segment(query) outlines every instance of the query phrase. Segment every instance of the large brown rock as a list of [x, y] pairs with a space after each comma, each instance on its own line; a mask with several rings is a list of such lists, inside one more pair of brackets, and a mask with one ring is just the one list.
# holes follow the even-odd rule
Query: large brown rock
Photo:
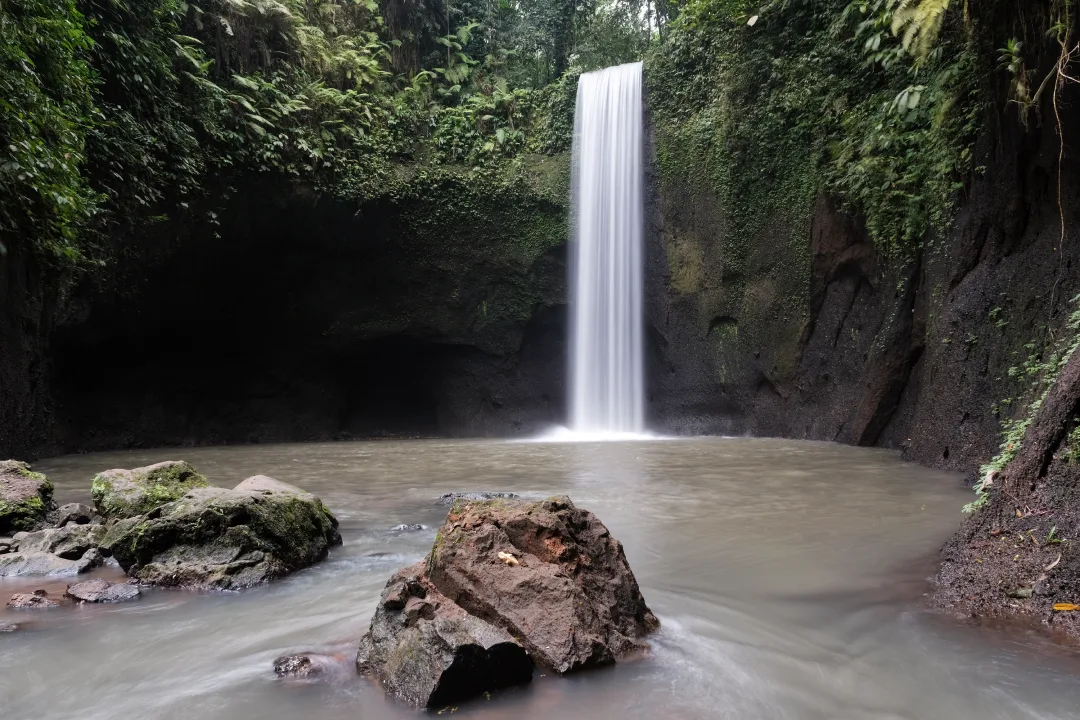
[[361, 642], [357, 657], [357, 670], [378, 678], [388, 693], [408, 703], [422, 707], [438, 706], [460, 701], [487, 691], [530, 682], [534, 666], [524, 648], [506, 632], [465, 612], [462, 608], [441, 595], [423, 576], [425, 565], [421, 563], [398, 571], [386, 585], [368, 633]]
[[428, 561], [428, 576], [435, 588], [470, 613], [508, 631], [524, 645], [536, 662], [560, 673], [613, 663], [617, 656], [648, 648], [639, 639], [658, 628], [659, 621], [647, 606], [620, 544], [593, 513], [576, 508], [567, 496], [539, 502], [512, 501], [456, 502], [445, 520]]
[[429, 706], [457, 701], [490, 689], [529, 681], [524, 654], [543, 667], [562, 673], [613, 663], [618, 656], [647, 649], [641, 638], [659, 627], [659, 621], [646, 605], [621, 546], [598, 519], [564, 497], [538, 502], [502, 499], [482, 501], [456, 500], [425, 562], [399, 571], [388, 582], [357, 657], [358, 671], [378, 677], [390, 693], [415, 705]]
[[56, 506], [53, 500], [53, 486], [50, 480], [43, 474], [32, 471], [30, 465], [24, 462], [13, 460], [2, 460], [0, 464], [0, 537], [17, 532], [34, 530], [46, 526], [48, 513], [56, 511]]

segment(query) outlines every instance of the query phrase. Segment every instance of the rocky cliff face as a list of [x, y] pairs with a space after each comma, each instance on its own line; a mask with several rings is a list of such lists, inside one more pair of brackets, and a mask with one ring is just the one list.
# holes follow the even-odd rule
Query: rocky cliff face
[[[856, 221], [841, 214], [825, 197], [816, 200], [809, 229], [780, 216], [765, 223], [770, 229], [753, 238], [727, 234], [725, 212], [710, 189], [692, 181], [693, 174], [665, 176], [654, 167], [649, 217], [649, 328], [652, 414], [663, 428], [675, 431], [773, 435], [902, 448], [915, 461], [970, 472], [993, 455], [1000, 440], [1000, 418], [1017, 415], [1030, 379], [1014, 369], [1043, 354], [1064, 325], [1079, 287], [1080, 245], [1071, 239], [1080, 217], [1073, 199], [1080, 185], [1075, 166], [1066, 155], [1062, 175], [1066, 236], [1063, 244], [1057, 198], [1058, 139], [1052, 127], [1024, 131], [1003, 115], [978, 149], [985, 172], [973, 181], [949, 235], [937, 238], [905, 267], [883, 262]], [[1066, 135], [1077, 126], [1075, 113], [1065, 117]]]
[[217, 234], [188, 232], [120, 256], [107, 283], [84, 283], [61, 302], [42, 269], [14, 252], [4, 262], [0, 382], [5, 400], [0, 421], [0, 455], [25, 457], [58, 452], [139, 446], [327, 439], [387, 435], [510, 435], [533, 431], [561, 417], [564, 364], [564, 254], [568, 177], [567, 157], [531, 157], [509, 178], [417, 170], [408, 192], [353, 204], [316, 197], [300, 187], [271, 186], [255, 181], [234, 198]]

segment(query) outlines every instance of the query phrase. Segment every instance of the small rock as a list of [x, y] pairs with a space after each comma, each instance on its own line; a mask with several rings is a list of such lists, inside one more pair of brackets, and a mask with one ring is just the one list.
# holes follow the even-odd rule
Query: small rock
[[107, 603], [120, 602], [134, 599], [140, 595], [140, 590], [136, 585], [112, 583], [98, 578], [68, 586], [65, 596], [75, 601], [89, 603]]
[[299, 654], [279, 657], [274, 662], [274, 672], [280, 677], [309, 677], [321, 674], [323, 670], [321, 666], [313, 662], [309, 655]]
[[496, 492], [478, 491], [476, 492], [461, 492], [449, 493], [442, 495], [439, 499], [440, 504], [450, 506], [457, 500], [476, 501], [486, 501], [500, 499], [515, 500], [520, 498], [517, 494], [510, 492]]
[[0, 623], [0, 633], [7, 633], [14, 632], [18, 629], [18, 625], [5, 623]]
[[59, 528], [72, 524], [84, 525], [89, 524], [99, 524], [101, 520], [100, 516], [96, 512], [93, 507], [80, 503], [69, 503], [59, 507], [56, 514], [57, 519], [54, 525]]
[[53, 608], [61, 606], [59, 602], [50, 598], [45, 590], [37, 590], [32, 593], [18, 593], [13, 595], [7, 604], [7, 607], [15, 609], [30, 609]]
[[400, 524], [389, 529], [393, 532], [409, 532], [422, 531], [427, 529], [427, 526], [420, 524]]

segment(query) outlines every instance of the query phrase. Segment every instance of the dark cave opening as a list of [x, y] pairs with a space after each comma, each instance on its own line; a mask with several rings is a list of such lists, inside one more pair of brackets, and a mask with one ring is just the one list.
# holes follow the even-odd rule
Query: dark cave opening
[[58, 448], [68, 452], [134, 447], [326, 440], [374, 437], [515, 435], [558, 422], [562, 415], [566, 325], [564, 304], [533, 304], [529, 320], [490, 313], [517, 301], [506, 289], [530, 283], [552, 286], [565, 275], [561, 250], [547, 254], [534, 267], [517, 265], [466, 244], [435, 247], [401, 226], [401, 209], [380, 207], [351, 208], [280, 191], [235, 199], [218, 236], [196, 232], [168, 252], [131, 257], [115, 274], [128, 284], [85, 291], [81, 309], [52, 330], [49, 356], [53, 425]]

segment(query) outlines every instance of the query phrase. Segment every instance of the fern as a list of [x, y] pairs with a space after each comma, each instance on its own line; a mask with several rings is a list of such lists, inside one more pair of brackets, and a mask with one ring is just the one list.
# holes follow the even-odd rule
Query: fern
[[941, 29], [944, 18], [950, 4], [950, 0], [892, 0], [892, 15], [891, 30], [894, 35], [901, 38], [902, 47], [920, 61], [925, 60], [932, 51]]

